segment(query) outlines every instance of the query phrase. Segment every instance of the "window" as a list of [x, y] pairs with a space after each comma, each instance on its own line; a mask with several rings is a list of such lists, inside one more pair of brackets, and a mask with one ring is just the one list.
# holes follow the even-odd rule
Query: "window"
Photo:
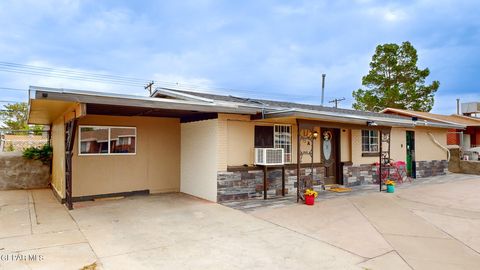
[[255, 138], [254, 147], [257, 148], [273, 148], [274, 146], [273, 138], [274, 130], [272, 126], [255, 126]]
[[79, 155], [109, 155], [136, 154], [136, 127], [115, 127], [93, 126], [80, 126], [79, 135]]
[[273, 126], [255, 126], [255, 137], [254, 148], [283, 148], [285, 157], [285, 163], [290, 163], [292, 155], [291, 132], [291, 125], [275, 125]]
[[275, 125], [274, 128], [275, 128], [274, 133], [274, 148], [283, 148], [285, 157], [284, 156], [285, 163], [290, 163], [291, 161], [291, 151], [292, 147], [291, 142], [291, 126], [289, 125]]
[[374, 130], [362, 130], [362, 152], [367, 153], [378, 153], [379, 150], [378, 145], [379, 147], [378, 140], [378, 131]]

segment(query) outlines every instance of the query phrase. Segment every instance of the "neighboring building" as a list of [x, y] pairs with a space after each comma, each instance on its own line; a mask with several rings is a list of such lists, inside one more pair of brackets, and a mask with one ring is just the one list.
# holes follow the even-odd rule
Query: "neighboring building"
[[[410, 117], [417, 117], [420, 121], [425, 120], [438, 122], [442, 123], [462, 125], [465, 126], [465, 129], [449, 129], [447, 136], [447, 145], [459, 145], [465, 150], [476, 147], [480, 147], [480, 118], [470, 116], [453, 114], [451, 115], [443, 115], [424, 112], [412, 111], [388, 108], [381, 112], [384, 113]], [[462, 103], [462, 108], [465, 106]]]
[[[373, 164], [379, 161], [381, 153], [397, 161], [405, 161], [408, 155], [407, 148], [415, 152], [411, 161], [414, 176], [421, 177], [442, 174], [447, 170], [447, 152], [445, 145], [448, 129], [464, 129], [463, 125], [433, 121], [414, 121], [409, 117], [268, 100], [262, 100], [158, 88], [151, 97], [144, 97], [73, 90], [31, 87], [29, 105], [29, 123], [52, 125], [53, 164], [52, 173], [52, 185], [54, 192], [59, 198], [76, 201], [101, 197], [135, 193], [182, 192], [212, 201], [244, 199], [261, 196], [263, 189], [263, 172], [261, 167], [255, 165], [255, 148], [277, 148], [276, 154], [283, 152], [286, 187], [288, 193], [296, 192], [298, 172], [300, 181], [312, 181], [314, 185], [324, 184], [342, 184], [348, 186], [372, 183], [377, 179], [377, 169]], [[268, 194], [281, 194], [282, 169], [270, 169], [268, 173]]]

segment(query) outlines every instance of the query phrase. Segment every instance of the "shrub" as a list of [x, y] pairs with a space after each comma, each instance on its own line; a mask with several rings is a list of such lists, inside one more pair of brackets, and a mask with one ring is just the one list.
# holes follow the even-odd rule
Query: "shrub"
[[30, 147], [23, 150], [23, 157], [28, 158], [26, 159], [38, 160], [42, 161], [44, 164], [48, 164], [51, 162], [53, 154], [53, 150], [51, 146], [48, 144], [46, 144], [40, 147]]
[[7, 152], [11, 152], [15, 151], [15, 149], [12, 143], [9, 143], [5, 148], [5, 150], [3, 151]]

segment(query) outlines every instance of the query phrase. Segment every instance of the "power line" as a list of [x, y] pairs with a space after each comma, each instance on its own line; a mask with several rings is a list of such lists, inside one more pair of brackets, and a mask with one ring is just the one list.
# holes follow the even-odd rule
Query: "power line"
[[20, 101], [6, 100], [0, 100], [0, 103], [19, 103], [24, 101]]
[[0, 90], [16, 91], [21, 91], [26, 92], [29, 90], [25, 89], [16, 88], [4, 87], [0, 87]]
[[108, 79], [93, 78], [82, 76], [73, 76], [53, 73], [43, 72], [30, 71], [26, 70], [12, 69], [8, 69], [1, 67], [0, 66], [0, 71], [4, 71], [7, 72], [20, 74], [35, 75], [44, 77], [59, 78], [77, 80], [81, 81], [96, 82], [103, 83], [120, 85], [129, 86], [143, 86], [143, 84], [141, 83], [134, 83]]
[[141, 84], [150, 81], [149, 79], [142, 79], [130, 77], [109, 74], [105, 74], [95, 73], [70, 69], [66, 69], [54, 68], [20, 64], [0, 61], [0, 67], [8, 68], [13, 69], [17, 69], [30, 71], [43, 72], [56, 73], [64, 75], [72, 75], [85, 76], [104, 79], [113, 80], [117, 80], [126, 82], [137, 83]]
[[[291, 99], [293, 98], [300, 99], [315, 99], [320, 97], [313, 95], [294, 95], [276, 92], [274, 93], [263, 92], [252, 90], [245, 90], [228, 88], [212, 87], [206, 87], [193, 84], [163, 81], [157, 80], [155, 81], [130, 77], [116, 75], [87, 72], [70, 69], [64, 69], [44, 67], [20, 64], [8, 62], [0, 61], [0, 71], [8, 72], [12, 73], [32, 75], [45, 77], [56, 78], [69, 79], [81, 81], [102, 83], [136, 87], [144, 87], [152, 82], [163, 87], [176, 89], [180, 90], [201, 91], [214, 94], [217, 92], [225, 92], [244, 93], [272, 97], [279, 97]], [[17, 89], [6, 87], [0, 88], [0, 89], [9, 90], [28, 91], [23, 89]]]

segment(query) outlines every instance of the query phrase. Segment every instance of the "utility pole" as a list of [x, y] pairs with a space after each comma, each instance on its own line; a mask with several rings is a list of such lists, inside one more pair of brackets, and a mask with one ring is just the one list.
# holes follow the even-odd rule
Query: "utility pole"
[[338, 108], [338, 102], [345, 100], [345, 98], [341, 98], [339, 99], [335, 98], [334, 100], [329, 101], [329, 103], [335, 103], [334, 107], [337, 108]]
[[152, 88], [154, 84], [154, 81], [152, 81], [148, 83], [144, 88], [149, 90], [150, 96], [152, 95]]

